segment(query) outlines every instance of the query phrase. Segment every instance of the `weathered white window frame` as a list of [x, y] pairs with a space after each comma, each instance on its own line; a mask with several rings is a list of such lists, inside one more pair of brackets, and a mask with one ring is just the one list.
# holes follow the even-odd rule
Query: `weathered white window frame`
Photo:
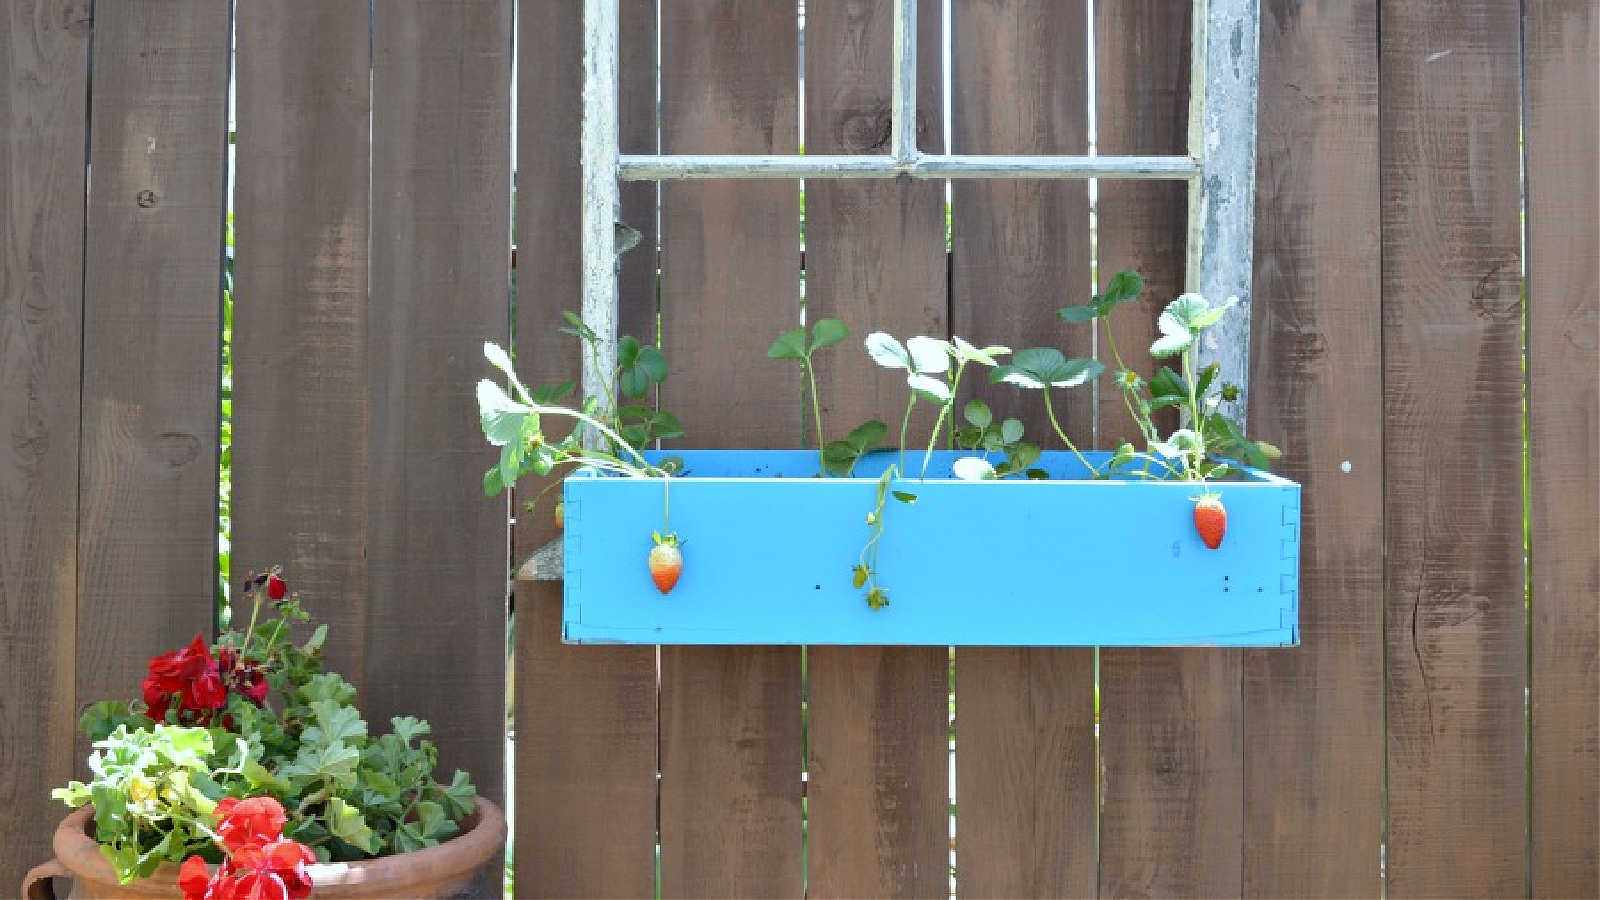
[[582, 318], [601, 338], [598, 359], [585, 355], [581, 382], [586, 396], [602, 396], [603, 374], [615, 368], [617, 333], [615, 226], [619, 212], [619, 180], [859, 178], [999, 179], [1086, 178], [1186, 180], [1189, 185], [1189, 219], [1186, 266], [1187, 286], [1214, 301], [1239, 296], [1242, 309], [1209, 331], [1201, 353], [1203, 360], [1220, 362], [1229, 379], [1240, 385], [1243, 410], [1248, 372], [1259, 45], [1259, 0], [1194, 0], [1188, 156], [982, 156], [920, 153], [915, 144], [916, 0], [895, 0], [891, 155], [823, 155], [769, 156], [729, 155], [621, 155], [618, 124], [619, 0], [584, 0], [585, 37], [582, 130]]

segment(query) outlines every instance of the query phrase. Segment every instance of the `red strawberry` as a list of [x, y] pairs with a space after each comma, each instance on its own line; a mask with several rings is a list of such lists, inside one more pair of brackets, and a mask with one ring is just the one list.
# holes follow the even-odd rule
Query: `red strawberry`
[[1227, 524], [1227, 514], [1219, 494], [1207, 493], [1197, 498], [1194, 513], [1194, 521], [1196, 529], [1206, 546], [1211, 549], [1217, 549], [1223, 541]]
[[659, 533], [652, 533], [654, 544], [649, 553], [648, 566], [652, 580], [663, 594], [670, 592], [679, 579], [683, 564], [678, 537], [673, 533], [668, 533], [664, 536]]
[[265, 587], [268, 598], [275, 601], [284, 599], [286, 593], [286, 584], [283, 579], [276, 574], [270, 574], [266, 581]]

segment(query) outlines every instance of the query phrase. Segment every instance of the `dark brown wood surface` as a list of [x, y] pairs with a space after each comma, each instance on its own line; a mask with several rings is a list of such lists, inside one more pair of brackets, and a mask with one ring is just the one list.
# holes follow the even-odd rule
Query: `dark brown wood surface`
[[[1241, 658], [1239, 651], [1215, 649], [1105, 649], [1100, 656], [1100, 892], [1107, 896], [1228, 896], [1240, 892], [1242, 753], [1244, 723], [1239, 693]], [[1102, 154], [1186, 153], [1191, 5], [1148, 2], [1096, 5], [1098, 149]], [[1148, 378], [1157, 370], [1148, 353], [1158, 312], [1183, 290], [1187, 204], [1184, 185], [1101, 181], [1097, 213], [1100, 281], [1103, 286], [1118, 269], [1135, 268], [1147, 277], [1147, 293], [1140, 304], [1117, 310], [1116, 346], [1124, 361]], [[1100, 387], [1100, 446], [1107, 449], [1138, 434], [1118, 392], [1107, 379]], [[1105, 342], [1098, 350], [1109, 369], [1116, 366]]]
[[1600, 480], [1600, 403], [1594, 366], [1600, 346], [1600, 311], [1595, 286], [1600, 280], [1600, 165], [1595, 138], [1600, 132], [1600, 4], [1571, 0], [1526, 4], [1524, 18], [1527, 190], [1527, 339], [1531, 505], [1532, 602], [1530, 879], [1533, 897], [1600, 897], [1600, 602]]
[[1385, 620], [1387, 647], [1389, 896], [1510, 896], [1526, 890], [1524, 699], [1526, 674], [1520, 433], [1522, 425], [1522, 314], [1518, 216], [1519, 24], [1516, 6], [1487, 2], [1438, 3], [1392, 0], [1381, 5], [1380, 116], [1383, 323]]
[[[560, 586], [524, 584], [517, 590], [515, 741], [516, 800], [515, 855], [518, 895], [533, 897], [646, 896], [654, 893], [657, 789], [656, 649], [561, 645]], [[524, 4], [518, 12], [517, 231], [515, 326], [518, 370], [531, 385], [579, 380], [577, 340], [559, 332], [561, 311], [580, 307], [580, 206], [581, 8], [580, 4]], [[624, 149], [642, 151], [655, 149], [655, 21], [653, 0], [627, 0], [622, 6], [620, 115]], [[653, 341], [655, 334], [654, 184], [623, 186], [623, 220], [647, 233], [642, 245], [624, 256], [619, 288], [621, 328]], [[552, 516], [556, 490], [546, 493], [531, 516], [523, 505], [545, 486], [532, 478], [519, 486], [513, 559], [518, 561], [557, 535]], [[484, 452], [484, 468], [495, 458]]]
[[0, 436], [0, 647], [0, 834], [0, 891], [13, 892], [28, 868], [49, 858], [52, 826], [66, 811], [48, 795], [82, 767], [74, 747], [77, 573], [76, 512], [78, 503], [80, 374], [82, 334], [84, 200], [89, 3], [29, 0], [0, 8]]
[[482, 495], [483, 444], [472, 385], [491, 370], [481, 354], [484, 340], [506, 341], [510, 234], [511, 0], [464, 4], [450, 0], [391, 0], [374, 6], [371, 292], [367, 345], [370, 443], [367, 542], [366, 715], [380, 731], [391, 716], [412, 715], [429, 720], [443, 773], [465, 768], [484, 797], [503, 800], [505, 629], [506, 520], [503, 502]]
[[[800, 652], [794, 647], [663, 647], [661, 653], [661, 875], [663, 896], [795, 896], [802, 891], [800, 799]], [[662, 341], [672, 374], [661, 390], [661, 405], [681, 418], [687, 435], [683, 447], [790, 447], [799, 439], [800, 399], [797, 367], [765, 358], [770, 340], [798, 321], [798, 183], [789, 181], [666, 184], [662, 190]], [[796, 8], [755, 0], [694, 0], [663, 7], [661, 50], [662, 145], [665, 152], [793, 153], [798, 150], [798, 39]], [[656, 522], [640, 522], [638, 533], [619, 540], [642, 566]], [[694, 535], [681, 534], [689, 543], [684, 566], [692, 578]]]
[[[813, 647], [808, 649], [807, 890], [810, 897], [927, 897], [947, 893], [949, 840], [948, 651], [942, 647]], [[874, 365], [861, 346], [866, 333], [881, 329], [900, 337], [947, 334], [944, 185], [936, 182], [812, 180], [806, 191], [807, 320], [837, 317], [852, 328], [848, 341], [818, 355], [818, 387], [827, 439], [836, 439], [867, 418], [897, 421], [908, 394], [903, 377]], [[889, 153], [893, 2], [813, 1], [806, 7], [806, 146], [809, 153]], [[919, 148], [928, 153], [941, 150], [939, 4], [919, 3]], [[916, 596], [895, 597], [888, 613], [914, 608]], [[916, 439], [920, 447], [933, 423], [928, 418]], [[830, 577], [847, 578], [847, 565]], [[893, 597], [893, 573], [884, 573]]]
[[1332, 2], [1263, 4], [1252, 387], [1251, 432], [1285, 450], [1280, 472], [1301, 483], [1300, 648], [1245, 653], [1244, 892], [1247, 896], [1376, 896], [1380, 889], [1379, 854], [1383, 820], [1382, 580], [1380, 531], [1383, 482], [1379, 297], [1377, 3]]
[[93, 173], [87, 203], [79, 527], [79, 619], [96, 625], [78, 631], [78, 703], [137, 697], [149, 658], [213, 630], [216, 603], [218, 398], [228, 61], [228, 11], [204, 0], [154, 6], [126, 0], [97, 3], [91, 115], [90, 152]]
[[369, 602], [366, 562], [371, 430], [368, 364], [370, 25], [367, 0], [263, 0], [240, 5], [236, 20], [237, 120], [236, 181], [232, 558], [235, 592], [247, 572], [279, 564], [313, 616], [329, 625], [328, 666], [364, 688]]
[[[1094, 657], [1088, 649], [969, 649], [956, 653], [957, 890], [963, 897], [1084, 896], [1095, 891]], [[1090, 285], [1087, 186], [1081, 182], [959, 181], [953, 186], [951, 330], [979, 345], [1055, 346], [1078, 358], [1092, 354], [1089, 331], [1067, 329], [1054, 310], [1083, 296]], [[952, 151], [958, 153], [1084, 153], [1087, 149], [1086, 5], [1064, 0], [1005, 0], [991, 3], [958, 3], [953, 6]], [[1056, 449], [1038, 392], [988, 386], [983, 393], [997, 415], [1023, 418], [1028, 440]], [[1093, 392], [1087, 388], [1054, 392], [1058, 414], [1072, 439], [1087, 447], [1093, 438]]]
[[655, 648], [561, 644], [561, 582], [521, 581], [517, 584], [519, 635], [516, 775], [516, 893], [520, 898], [651, 897], [655, 890], [656, 784], [657, 746]]

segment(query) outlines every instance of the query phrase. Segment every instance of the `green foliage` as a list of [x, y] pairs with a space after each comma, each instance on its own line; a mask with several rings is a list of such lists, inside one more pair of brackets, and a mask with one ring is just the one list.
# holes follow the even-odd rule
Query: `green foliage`
[[[571, 381], [528, 389], [517, 376], [510, 356], [496, 344], [484, 343], [485, 358], [505, 375], [512, 391], [486, 378], [476, 385], [481, 426], [488, 443], [501, 449], [498, 463], [483, 474], [483, 490], [494, 497], [526, 475], [547, 476], [582, 466], [638, 477], [664, 477], [676, 470], [664, 465], [650, 466], [640, 453], [652, 443], [683, 436], [682, 424], [671, 413], [643, 403], [619, 404], [618, 392], [629, 398], [645, 398], [668, 377], [667, 363], [660, 350], [628, 335], [619, 339], [617, 365], [606, 381], [605, 395], [584, 397], [575, 407], [564, 404], [575, 388]], [[578, 337], [597, 363], [600, 337], [570, 310], [560, 331]], [[545, 416], [575, 420], [578, 427], [558, 438], [545, 434]], [[583, 447], [583, 429], [591, 429], [606, 442], [604, 450]]]
[[210, 727], [186, 727], [150, 721], [141, 702], [102, 701], [84, 711], [79, 727], [94, 740], [89, 782], [72, 782], [52, 795], [71, 806], [94, 803], [97, 838], [123, 882], [147, 875], [164, 861], [178, 862], [195, 852], [216, 862], [214, 806], [222, 797], [273, 796], [286, 810], [285, 836], [309, 845], [322, 861], [349, 861], [429, 847], [459, 832], [459, 821], [471, 812], [476, 790], [468, 774], [457, 770], [447, 785], [434, 780], [438, 749], [427, 739], [429, 724], [413, 717], [393, 717], [389, 733], [373, 734], [355, 704], [357, 690], [338, 674], [323, 672], [321, 654], [328, 630], [319, 625], [301, 645], [290, 639], [295, 626], [309, 620], [296, 599], [264, 604], [259, 591], [250, 592], [259, 614], [264, 606], [274, 614], [243, 632], [226, 631], [214, 646], [214, 657], [224, 649], [267, 671], [268, 696], [260, 708], [242, 694], [230, 692], [223, 710]]
[[827, 446], [821, 416], [821, 409], [817, 394], [813, 356], [816, 351], [839, 343], [849, 335], [848, 328], [837, 319], [824, 318], [817, 321], [811, 330], [809, 338], [804, 326], [782, 332], [769, 348], [767, 357], [778, 360], [790, 360], [798, 363], [809, 387], [813, 420], [822, 467], [828, 471]]
[[[1147, 382], [1123, 363], [1108, 326], [1105, 339], [1118, 367], [1115, 382], [1147, 445], [1142, 453], [1126, 442], [1118, 448], [1103, 474], [1121, 473], [1141, 477], [1167, 477], [1202, 482], [1231, 473], [1234, 467], [1228, 460], [1263, 469], [1281, 454], [1272, 445], [1246, 437], [1235, 418], [1223, 412], [1223, 405], [1237, 402], [1238, 389], [1228, 384], [1217, 385], [1221, 367], [1214, 363], [1198, 369], [1197, 354], [1201, 333], [1219, 322], [1239, 301], [1232, 297], [1214, 307], [1200, 294], [1185, 293], [1167, 304], [1156, 322], [1160, 334], [1148, 350], [1153, 359], [1178, 359], [1178, 369], [1162, 365]], [[1108, 318], [1115, 306], [1136, 298], [1144, 284], [1136, 272], [1118, 272], [1102, 295], [1096, 295], [1089, 305], [1060, 310], [1061, 317], [1074, 323]], [[1181, 409], [1187, 424], [1163, 438], [1154, 424], [1152, 413], [1165, 408]]]

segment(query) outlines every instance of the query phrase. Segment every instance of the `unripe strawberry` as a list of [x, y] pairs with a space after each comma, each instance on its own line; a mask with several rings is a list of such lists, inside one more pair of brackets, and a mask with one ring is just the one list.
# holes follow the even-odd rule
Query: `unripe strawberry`
[[671, 591], [679, 579], [682, 570], [683, 562], [678, 539], [674, 532], [663, 535], [656, 533], [652, 535], [654, 542], [648, 557], [648, 566], [651, 578], [660, 591], [665, 594]]

